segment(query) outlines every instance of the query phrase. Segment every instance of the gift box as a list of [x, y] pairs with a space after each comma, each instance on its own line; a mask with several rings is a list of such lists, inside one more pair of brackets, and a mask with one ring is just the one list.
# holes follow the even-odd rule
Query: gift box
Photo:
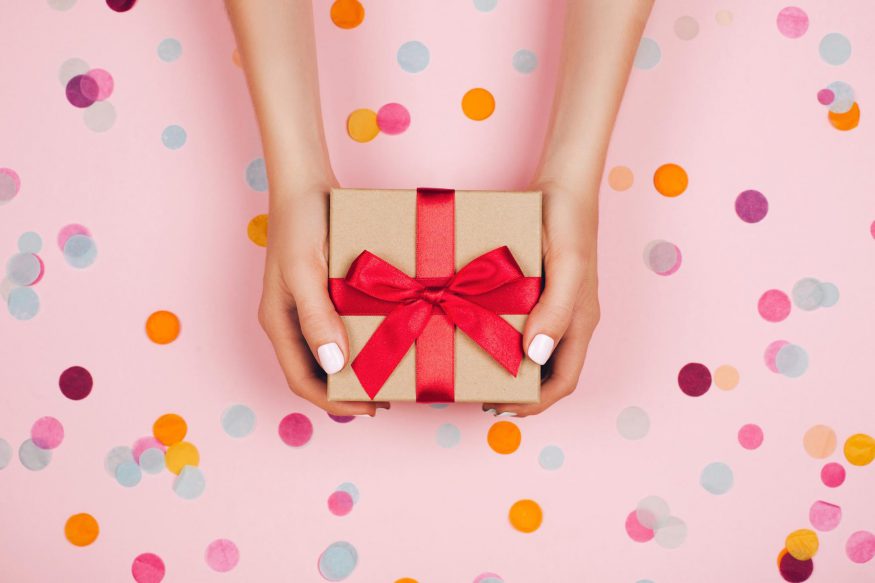
[[328, 378], [328, 400], [362, 401], [481, 402], [527, 403], [540, 401], [540, 366], [524, 356], [521, 332], [527, 316], [541, 293], [541, 192], [455, 190], [435, 188], [369, 190], [336, 187], [330, 193], [329, 244], [329, 294], [347, 330], [350, 346], [350, 364]]

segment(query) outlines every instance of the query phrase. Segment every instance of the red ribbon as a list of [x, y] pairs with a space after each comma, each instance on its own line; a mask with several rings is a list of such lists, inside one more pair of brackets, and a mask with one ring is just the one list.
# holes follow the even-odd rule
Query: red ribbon
[[523, 356], [521, 334], [497, 314], [525, 314], [530, 312], [540, 295], [540, 277], [525, 277], [508, 248], [503, 246], [482, 255], [454, 273], [454, 190], [417, 188], [417, 217], [416, 278], [411, 277], [369, 251], [363, 251], [352, 263], [345, 278], [330, 278], [329, 293], [339, 315], [387, 315], [350, 365], [367, 394], [373, 399], [409, 349], [416, 341], [416, 401], [454, 401], [454, 327], [461, 329], [515, 377]]

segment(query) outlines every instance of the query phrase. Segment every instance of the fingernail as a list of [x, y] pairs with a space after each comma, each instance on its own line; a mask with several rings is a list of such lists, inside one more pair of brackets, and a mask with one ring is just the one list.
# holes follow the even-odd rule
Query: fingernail
[[552, 338], [544, 334], [537, 334], [533, 339], [528, 347], [527, 354], [532, 360], [540, 365], [544, 365], [549, 358], [553, 350], [555, 343]]
[[344, 362], [344, 358], [339, 346], [335, 343], [327, 343], [318, 347], [317, 352], [319, 362], [324, 371], [328, 374], [332, 374], [336, 373], [342, 369]]
[[518, 416], [516, 412], [509, 411], [505, 411], [496, 415], [498, 417], [513, 417]]
[[484, 410], [485, 412], [490, 413], [494, 415], [496, 415], [497, 411], [495, 410], [497, 409], [492, 408]]
[[376, 403], [376, 408], [383, 409], [390, 409], [390, 403], [378, 403], [377, 405]]

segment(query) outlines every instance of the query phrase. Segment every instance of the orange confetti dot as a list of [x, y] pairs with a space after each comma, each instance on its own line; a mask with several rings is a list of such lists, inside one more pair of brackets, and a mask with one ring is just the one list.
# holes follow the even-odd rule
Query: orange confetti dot
[[819, 547], [819, 541], [816, 533], [809, 529], [799, 529], [789, 534], [785, 540], [786, 549], [791, 555], [798, 560], [803, 561], [809, 560], [816, 554]]
[[538, 504], [534, 501], [529, 499], [523, 499], [514, 503], [511, 507], [509, 513], [509, 521], [514, 528], [522, 532], [527, 533], [533, 532], [539, 528], [542, 522], [543, 516], [542, 510]]
[[655, 171], [653, 179], [654, 185], [657, 191], [664, 196], [669, 197], [674, 197], [678, 196], [684, 192], [688, 185], [688, 177], [686, 171], [680, 166], [676, 164], [670, 163], [661, 166]]
[[477, 121], [481, 121], [491, 116], [495, 108], [495, 100], [492, 94], [487, 90], [483, 88], [473, 88], [464, 94], [462, 101], [462, 109], [465, 115], [471, 119]]
[[351, 29], [357, 27], [363, 22], [365, 15], [365, 11], [363, 5], [357, 0], [336, 0], [333, 4], [330, 10], [331, 21], [340, 28], [347, 29]]
[[181, 441], [170, 446], [167, 450], [165, 456], [165, 463], [168, 470], [177, 475], [181, 472], [184, 466], [198, 466], [199, 462], [199, 453], [196, 447], [189, 442]]
[[810, 428], [803, 436], [803, 445], [806, 452], [812, 457], [816, 459], [822, 459], [827, 457], [832, 454], [835, 449], [837, 440], [836, 435], [833, 429], [824, 425], [817, 425]]
[[262, 247], [267, 247], [267, 241], [268, 219], [268, 214], [260, 214], [251, 219], [249, 223], [248, 222], [247, 232], [249, 239], [255, 244]]
[[786, 548], [785, 548], [780, 551], [778, 555], [777, 560], [778, 569], [780, 570], [781, 564], [781, 562], [783, 558], [787, 553], [788, 552]]
[[843, 131], [848, 131], [857, 127], [859, 123], [860, 115], [860, 110], [858, 104], [854, 102], [850, 110], [844, 113], [837, 113], [829, 112], [829, 122], [837, 129]]
[[611, 188], [616, 191], [624, 191], [628, 189], [633, 185], [634, 177], [632, 172], [628, 167], [622, 166], [616, 166], [610, 170], [608, 177], [608, 183]]
[[187, 431], [187, 425], [184, 419], [180, 416], [172, 413], [168, 413], [158, 418], [153, 425], [153, 434], [155, 438], [163, 444], [169, 446], [179, 443], [185, 438]]
[[73, 545], [82, 547], [90, 545], [98, 538], [99, 532], [99, 525], [95, 518], [89, 514], [85, 513], [81, 513], [70, 516], [66, 522], [64, 531], [66, 539]]
[[377, 122], [377, 113], [370, 109], [362, 108], [354, 111], [350, 114], [347, 120], [347, 125], [348, 135], [354, 140], [358, 142], [368, 142], [375, 138], [380, 132]]
[[242, 68], [242, 62], [240, 53], [238, 48], [235, 47], [232, 53], [232, 60], [233, 64], [240, 68]]
[[730, 365], [722, 365], [714, 371], [714, 381], [717, 387], [723, 390], [730, 390], [735, 388], [739, 382], [739, 373], [737, 369]]
[[148, 318], [146, 324], [146, 332], [149, 338], [154, 342], [158, 344], [168, 344], [176, 340], [180, 332], [180, 322], [177, 316], [171, 312], [162, 310], [152, 313]]
[[412, 578], [405, 578], [407, 577], [396, 580], [395, 583], [418, 583], [418, 581]]
[[502, 454], [510, 454], [517, 450], [521, 441], [521, 432], [517, 425], [508, 421], [498, 421], [491, 426], [488, 432], [487, 439], [489, 446], [496, 452]]
[[844, 453], [848, 462], [856, 466], [864, 466], [870, 464], [875, 458], [875, 439], [868, 435], [864, 434], [855, 434], [847, 439], [844, 446]]

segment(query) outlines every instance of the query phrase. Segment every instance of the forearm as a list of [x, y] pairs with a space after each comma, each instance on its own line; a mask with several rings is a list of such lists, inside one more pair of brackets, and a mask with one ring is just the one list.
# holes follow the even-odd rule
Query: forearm
[[309, 0], [226, 0], [227, 9], [236, 37], [260, 129], [271, 188], [272, 203], [291, 192], [307, 190], [314, 185], [320, 185], [334, 180], [325, 143], [320, 102], [312, 5]]

